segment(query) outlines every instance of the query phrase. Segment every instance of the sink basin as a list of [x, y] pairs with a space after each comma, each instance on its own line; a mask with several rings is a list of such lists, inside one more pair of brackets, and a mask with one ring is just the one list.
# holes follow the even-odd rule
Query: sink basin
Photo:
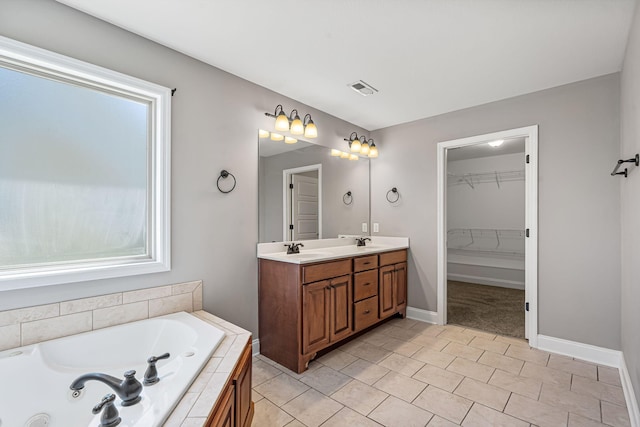
[[287, 258], [300, 259], [310, 259], [323, 257], [327, 256], [331, 256], [332, 254], [328, 252], [302, 252], [298, 254], [287, 254], [286, 256]]

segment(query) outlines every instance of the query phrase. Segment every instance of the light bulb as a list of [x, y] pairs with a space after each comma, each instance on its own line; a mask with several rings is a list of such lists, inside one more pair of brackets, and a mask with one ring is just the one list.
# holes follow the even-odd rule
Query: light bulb
[[291, 124], [290, 130], [291, 134], [296, 135], [302, 135], [304, 132], [304, 127], [302, 121], [299, 116], [296, 110], [293, 111], [295, 111], [295, 115]]
[[370, 158], [377, 158], [378, 156], [378, 150], [374, 143], [370, 146], [370, 150], [368, 156]]
[[294, 144], [298, 142], [298, 140], [294, 138], [288, 136], [284, 138], [284, 142], [287, 144]]
[[351, 144], [350, 151], [353, 153], [359, 153], [361, 149], [361, 144], [360, 140], [356, 139], [351, 142]]
[[276, 141], [282, 141], [284, 138], [284, 136], [280, 134], [275, 133], [271, 133], [271, 137], [270, 135], [271, 140]]
[[304, 136], [307, 138], [315, 138], [318, 136], [317, 129], [316, 125], [314, 123], [310, 118], [309, 121], [304, 130]]
[[360, 154], [364, 155], [368, 155], [370, 151], [370, 147], [368, 143], [365, 140], [365, 142], [361, 144]]
[[504, 140], [502, 139], [501, 140], [497, 140], [487, 143], [492, 147], [498, 147], [504, 143]]
[[281, 111], [279, 115], [277, 117], [275, 123], [275, 129], [281, 131], [289, 131], [289, 120], [284, 112], [285, 111]]

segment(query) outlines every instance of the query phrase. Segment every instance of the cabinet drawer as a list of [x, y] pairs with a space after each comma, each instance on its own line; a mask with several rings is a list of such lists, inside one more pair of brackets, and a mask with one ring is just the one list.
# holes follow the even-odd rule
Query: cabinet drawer
[[369, 270], [378, 267], [378, 255], [370, 255], [372, 256], [360, 257], [354, 259], [354, 272]]
[[354, 305], [354, 329], [358, 331], [370, 326], [378, 321], [378, 297], [374, 296], [356, 303]]
[[380, 259], [379, 265], [381, 266], [393, 264], [402, 262], [406, 262], [407, 258], [407, 250], [401, 250], [399, 251], [395, 251], [391, 252], [383, 253], [379, 255]]
[[378, 287], [378, 270], [372, 270], [354, 274], [354, 301], [356, 302], [377, 295]]
[[302, 275], [303, 283], [313, 282], [331, 278], [349, 274], [351, 273], [351, 259], [348, 259], [343, 260], [305, 266], [302, 269]]

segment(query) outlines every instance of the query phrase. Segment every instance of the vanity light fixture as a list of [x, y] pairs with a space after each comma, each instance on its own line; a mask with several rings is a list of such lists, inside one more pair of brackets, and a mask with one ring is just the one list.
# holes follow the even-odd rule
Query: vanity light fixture
[[340, 158], [347, 159], [350, 157], [350, 154], [346, 152], [341, 152], [340, 154]]
[[370, 158], [377, 158], [378, 156], [378, 149], [375, 144], [372, 138], [369, 141], [369, 146], [370, 148], [368, 156]]
[[286, 136], [284, 139], [284, 142], [287, 144], [294, 144], [298, 142], [299, 141], [295, 138], [290, 137]]
[[356, 161], [360, 158], [359, 157], [357, 154], [350, 154], [349, 156], [349, 160]]
[[270, 132], [262, 129], [259, 129], [259, 138], [266, 138], [270, 136]]
[[300, 117], [296, 109], [292, 110], [289, 116], [287, 116], [281, 104], [278, 104], [273, 114], [265, 112], [266, 116], [275, 118], [275, 129], [284, 132], [289, 132], [294, 135], [303, 135], [307, 138], [316, 138], [318, 134], [317, 128], [312, 119], [310, 114], [304, 115], [304, 121], [300, 119]]
[[284, 138], [284, 136], [280, 134], [275, 133], [271, 133], [271, 137], [270, 135], [271, 140], [276, 141], [282, 141]]
[[371, 158], [378, 158], [378, 150], [375, 144], [373, 139], [368, 139], [363, 135], [359, 137], [356, 132], [352, 132], [349, 138], [344, 138], [344, 141], [348, 141], [350, 152], [355, 154], [359, 154]]
[[[370, 147], [369, 142], [365, 139], [361, 144], [360, 154], [367, 156], [368, 155], [370, 151]], [[370, 138], [369, 141], [373, 142], [372, 138], [371, 140]]]
[[495, 148], [500, 146], [504, 143], [504, 139], [499, 139], [501, 140], [497, 140], [489, 142], [488, 145]]
[[359, 153], [361, 148], [361, 143], [356, 132], [352, 132], [349, 138], [350, 139], [344, 139], [349, 142], [350, 152], [355, 153]]
[[339, 150], [335, 149], [331, 149], [331, 156], [334, 157], [338, 157], [340, 156], [342, 152]]

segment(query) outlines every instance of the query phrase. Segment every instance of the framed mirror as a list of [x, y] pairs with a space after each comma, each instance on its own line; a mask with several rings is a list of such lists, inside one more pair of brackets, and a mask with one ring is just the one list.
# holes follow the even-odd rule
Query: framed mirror
[[[370, 204], [369, 175], [370, 159], [363, 157], [353, 160], [332, 156], [329, 148], [301, 140], [292, 143], [292, 138], [273, 140], [269, 132], [260, 131], [258, 139], [259, 145], [259, 242], [295, 241], [328, 238], [336, 238], [342, 235], [369, 235], [368, 230]], [[363, 232], [363, 223], [367, 230]]]

